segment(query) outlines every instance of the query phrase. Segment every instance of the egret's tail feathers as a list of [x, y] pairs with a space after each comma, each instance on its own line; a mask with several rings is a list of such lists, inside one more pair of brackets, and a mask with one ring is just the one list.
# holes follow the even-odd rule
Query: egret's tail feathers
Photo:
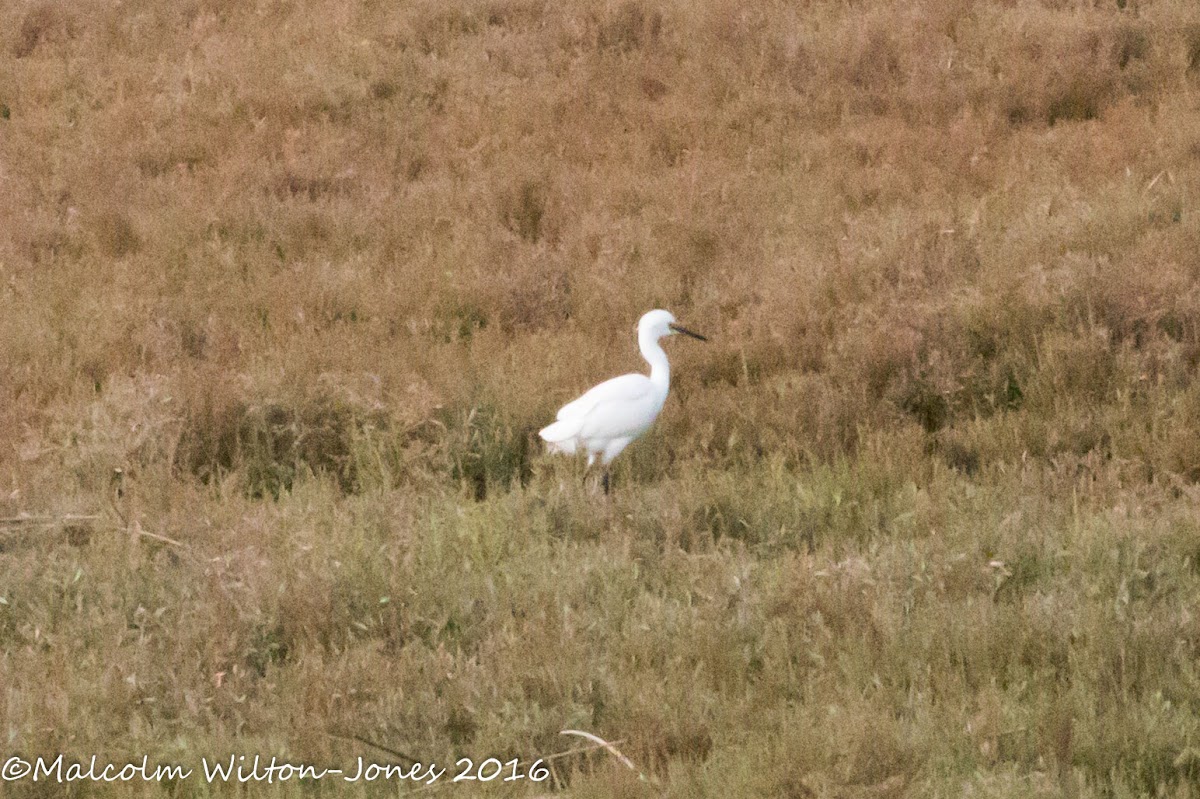
[[579, 431], [580, 425], [577, 420], [566, 420], [556, 422], [542, 429], [539, 433], [540, 437], [547, 442], [547, 451], [554, 453], [574, 454], [576, 450], [576, 437]]

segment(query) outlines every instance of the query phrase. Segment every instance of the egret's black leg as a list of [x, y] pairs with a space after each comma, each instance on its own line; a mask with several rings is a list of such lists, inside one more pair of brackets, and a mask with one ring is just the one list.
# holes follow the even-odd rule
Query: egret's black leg
[[606, 496], [610, 494], [611, 485], [609, 469], [605, 468], [603, 473], [602, 482], [604, 493]]

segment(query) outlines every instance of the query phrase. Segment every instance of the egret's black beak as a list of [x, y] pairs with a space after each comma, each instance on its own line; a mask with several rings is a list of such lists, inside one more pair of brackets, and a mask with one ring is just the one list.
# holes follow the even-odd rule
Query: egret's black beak
[[668, 325], [670, 329], [677, 333], [681, 333], [702, 341], [709, 341], [705, 336], [672, 323]]

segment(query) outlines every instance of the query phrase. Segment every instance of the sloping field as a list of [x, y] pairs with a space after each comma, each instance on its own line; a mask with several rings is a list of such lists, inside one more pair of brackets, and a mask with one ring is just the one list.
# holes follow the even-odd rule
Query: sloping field
[[[419, 796], [713, 797], [1197, 797], [1200, 789], [1200, 8], [1190, 0], [777, 2], [608, 0], [8, 0], [0, 13], [0, 755], [183, 765], [190, 778], [71, 783], [72, 796], [410, 795], [407, 780], [205, 780], [201, 763], [242, 755], [356, 771], [358, 762], [434, 762], [450, 771]], [[712, 341], [669, 341], [675, 384], [657, 428], [620, 458], [611, 499], [581, 481], [581, 464], [543, 456], [535, 433], [562, 403], [601, 379], [640, 367], [632, 330], [641, 312], [664, 306]], [[457, 758], [498, 759], [510, 777], [553, 755], [545, 777], [451, 784]], [[5, 784], [8, 796], [59, 796], [68, 787], [30, 777]], [[570, 727], [613, 741], [634, 769], [612, 754], [559, 732]]]

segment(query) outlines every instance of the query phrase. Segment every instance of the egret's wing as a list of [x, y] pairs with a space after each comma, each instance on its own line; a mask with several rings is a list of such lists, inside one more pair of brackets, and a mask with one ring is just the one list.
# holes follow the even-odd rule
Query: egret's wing
[[602, 403], [617, 402], [615, 403], [636, 402], [650, 393], [651, 387], [650, 381], [645, 375], [633, 373], [613, 378], [594, 387], [577, 399], [565, 405], [557, 412], [556, 420], [561, 421], [581, 419]]

